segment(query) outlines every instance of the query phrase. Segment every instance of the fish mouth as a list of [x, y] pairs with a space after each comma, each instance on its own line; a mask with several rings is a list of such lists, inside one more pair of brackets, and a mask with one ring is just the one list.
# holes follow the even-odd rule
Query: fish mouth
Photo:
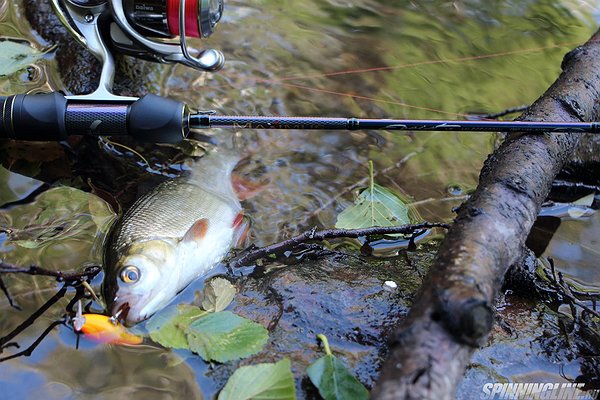
[[111, 319], [116, 322], [120, 322], [127, 327], [131, 327], [145, 320], [149, 317], [146, 307], [151, 296], [146, 296], [141, 297], [133, 296], [120, 296], [115, 299], [111, 308]]
[[123, 324], [127, 324], [127, 318], [131, 309], [131, 308], [128, 301], [127, 301], [117, 306], [114, 310], [110, 318], [113, 322], [117, 323], [118, 322], [122, 322]]

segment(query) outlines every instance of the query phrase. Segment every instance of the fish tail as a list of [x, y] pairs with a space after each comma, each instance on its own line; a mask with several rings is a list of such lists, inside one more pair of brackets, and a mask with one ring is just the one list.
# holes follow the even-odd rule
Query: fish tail
[[[233, 150], [221, 148], [211, 150], [204, 156], [193, 164], [190, 171], [189, 179], [201, 187], [212, 188], [222, 188], [228, 193], [234, 193], [231, 184], [231, 180], [232, 172], [242, 157]], [[230, 185], [223, 185], [226, 181]]]

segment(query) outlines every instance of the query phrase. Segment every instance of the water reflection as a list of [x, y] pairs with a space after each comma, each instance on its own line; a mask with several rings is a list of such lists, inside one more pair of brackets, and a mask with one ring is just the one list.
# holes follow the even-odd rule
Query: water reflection
[[591, 216], [570, 220], [563, 221], [556, 231], [543, 256], [553, 258], [557, 266], [579, 290], [600, 293], [600, 270], [598, 266], [598, 260], [600, 256], [600, 212], [595, 212]]
[[[71, 346], [57, 345], [52, 348], [39, 349], [35, 364], [21, 358], [3, 369], [2, 383], [4, 388], [3, 398], [18, 399], [116, 399], [183, 399], [204, 399], [203, 395], [196, 382], [195, 373], [186, 363], [182, 363], [177, 357], [161, 349], [139, 346], [132, 348], [125, 346], [98, 346], [78, 351]], [[29, 385], [15, 385], [14, 382], [29, 382]]]

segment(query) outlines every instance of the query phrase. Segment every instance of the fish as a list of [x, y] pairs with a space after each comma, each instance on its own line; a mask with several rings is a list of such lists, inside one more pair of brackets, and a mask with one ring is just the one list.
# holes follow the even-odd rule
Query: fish
[[170, 303], [174, 297], [198, 277], [204, 275], [220, 262], [234, 244], [242, 240], [249, 228], [248, 220], [244, 217], [241, 205], [232, 183], [232, 172], [239, 160], [239, 156], [230, 151], [215, 150], [194, 163], [186, 174], [162, 183], [136, 201], [120, 220], [113, 225], [106, 241], [103, 260], [105, 275], [102, 289], [108, 309], [114, 319], [122, 321], [126, 326], [132, 326], [150, 317]]

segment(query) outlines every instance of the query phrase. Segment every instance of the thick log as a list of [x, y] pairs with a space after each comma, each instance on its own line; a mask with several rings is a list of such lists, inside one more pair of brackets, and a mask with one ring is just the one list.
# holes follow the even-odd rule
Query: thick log
[[[476, 191], [460, 208], [458, 215], [443, 243], [410, 313], [390, 340], [390, 352], [372, 396], [377, 399], [452, 399], [472, 353], [485, 340], [492, 326], [495, 299], [507, 269], [522, 258], [525, 241], [555, 177], [569, 159], [579, 141], [580, 133], [563, 134], [517, 135], [510, 136], [485, 162]], [[519, 119], [528, 121], [597, 121], [600, 111], [600, 31], [586, 43], [567, 54], [562, 65], [563, 72], [554, 84]]]

